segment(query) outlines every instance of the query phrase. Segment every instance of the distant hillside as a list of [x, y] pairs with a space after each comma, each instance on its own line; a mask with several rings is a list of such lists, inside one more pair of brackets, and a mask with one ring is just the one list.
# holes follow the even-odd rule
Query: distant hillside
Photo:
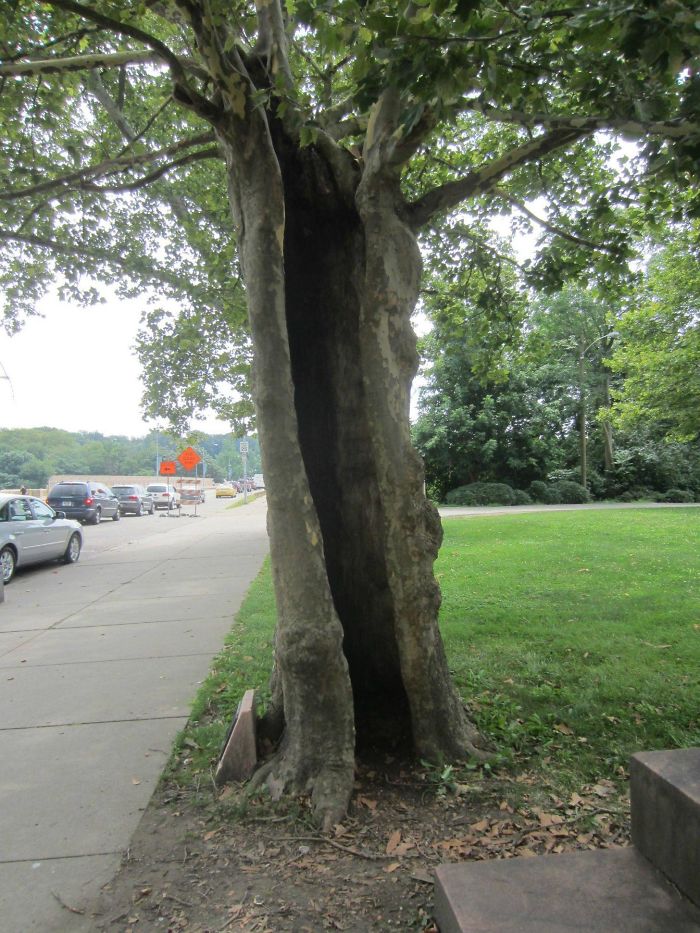
[[[16, 488], [24, 484], [32, 488], [45, 486], [50, 475], [63, 474], [153, 475], [162, 459], [175, 460], [180, 451], [192, 444], [202, 456], [206, 475], [218, 480], [242, 476], [243, 466], [238, 449], [239, 440], [229, 435], [198, 435], [195, 441], [176, 439], [162, 432], [153, 431], [143, 438], [103, 435], [97, 432], [70, 432], [54, 428], [43, 427], [23, 429], [0, 429], [0, 488]], [[256, 438], [249, 438], [248, 473], [261, 472], [259, 449]]]

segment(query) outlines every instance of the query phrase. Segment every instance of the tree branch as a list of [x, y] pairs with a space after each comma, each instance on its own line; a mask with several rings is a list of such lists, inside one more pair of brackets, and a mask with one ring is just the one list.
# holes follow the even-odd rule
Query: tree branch
[[534, 213], [523, 203], [515, 198], [504, 189], [497, 187], [494, 190], [497, 195], [501, 197], [536, 223], [552, 233], [575, 244], [592, 250], [601, 251], [614, 255], [616, 251], [612, 248], [605, 244], [597, 243], [577, 236], [555, 225]]
[[652, 135], [670, 138], [683, 138], [700, 135], [700, 124], [683, 120], [651, 121], [647, 122], [619, 117], [591, 116], [554, 116], [544, 113], [528, 114], [524, 112], [500, 110], [470, 99], [466, 105], [468, 109], [480, 113], [490, 120], [528, 127], [541, 127], [551, 132], [579, 131], [581, 135], [589, 135], [599, 130], [611, 130], [627, 135], [638, 137]]
[[193, 110], [209, 122], [215, 122], [220, 115], [219, 109], [207, 98], [189, 85], [187, 72], [184, 63], [160, 40], [139, 28], [112, 18], [73, 0], [44, 0], [48, 5], [73, 13], [100, 26], [107, 31], [133, 39], [142, 43], [153, 50], [169, 67], [175, 86], [175, 96], [179, 102]]
[[293, 86], [293, 79], [289, 63], [288, 42], [280, 0], [256, 0], [255, 4], [259, 27], [259, 39], [254, 52], [267, 61], [267, 71], [273, 83], [278, 74], [284, 75], [285, 84], [288, 89]]
[[162, 57], [152, 50], [133, 50], [128, 52], [110, 53], [99, 53], [61, 58], [16, 62], [0, 65], [0, 76], [9, 76], [18, 77], [27, 75], [38, 74], [64, 73], [72, 71], [88, 71], [100, 68], [147, 62], [161, 61]]
[[418, 229], [430, 221], [435, 214], [455, 206], [468, 198], [494, 190], [499, 181], [519, 166], [538, 159], [551, 152], [569, 145], [589, 134], [589, 130], [574, 128], [566, 128], [557, 130], [537, 137], [514, 149], [505, 155], [486, 164], [476, 171], [471, 172], [464, 178], [449, 182], [428, 192], [421, 198], [409, 205], [408, 211], [409, 219], [414, 229]]
[[118, 185], [101, 185], [85, 183], [80, 186], [81, 190], [86, 190], [100, 192], [118, 192], [138, 190], [157, 180], [171, 170], [199, 161], [213, 158], [220, 159], [222, 155], [216, 146], [211, 148], [188, 154], [179, 159], [171, 160], [150, 173], [135, 181]]
[[[81, 258], [106, 262], [123, 265], [123, 257], [121, 253], [102, 249], [88, 248], [82, 243], [56, 240], [29, 234], [23, 234], [13, 231], [0, 228], [0, 241], [13, 242], [44, 249], [59, 256], [66, 256], [73, 259]], [[136, 271], [137, 275], [143, 276], [149, 280], [158, 282], [176, 289], [182, 289], [182, 282], [177, 276], [170, 274], [168, 270], [153, 266], [139, 258], [135, 258], [130, 267]]]
[[206, 133], [171, 145], [156, 151], [142, 154], [134, 154], [106, 160], [96, 165], [25, 188], [12, 191], [0, 192], [0, 201], [11, 201], [58, 189], [62, 193], [71, 188], [78, 189], [88, 187], [87, 183], [92, 179], [105, 177], [127, 171], [141, 165], [146, 165], [162, 157], [176, 154], [184, 149], [214, 141], [214, 133]]

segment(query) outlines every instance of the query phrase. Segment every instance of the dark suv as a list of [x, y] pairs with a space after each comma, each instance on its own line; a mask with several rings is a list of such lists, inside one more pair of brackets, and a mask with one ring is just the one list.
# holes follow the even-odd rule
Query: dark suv
[[122, 514], [132, 514], [140, 517], [143, 513], [154, 514], [154, 501], [152, 495], [139, 485], [114, 485], [111, 490], [119, 500], [120, 510]]
[[84, 523], [97, 524], [104, 518], [111, 517], [115, 522], [120, 519], [119, 499], [104, 484], [87, 481], [64, 481], [56, 484], [50, 491], [47, 501], [49, 505], [57, 511], [63, 512], [67, 518], [75, 519]]

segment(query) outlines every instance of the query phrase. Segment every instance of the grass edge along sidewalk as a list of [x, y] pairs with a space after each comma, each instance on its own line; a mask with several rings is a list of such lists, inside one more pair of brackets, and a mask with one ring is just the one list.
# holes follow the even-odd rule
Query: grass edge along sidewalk
[[[527, 772], [561, 795], [596, 781], [612, 797], [626, 794], [627, 759], [634, 751], [700, 745], [700, 548], [700, 515], [696, 509], [542, 513], [444, 519], [445, 539], [435, 568], [443, 593], [441, 628], [454, 677], [479, 726], [494, 739], [499, 752], [481, 775]], [[226, 641], [196, 699], [188, 725], [177, 741], [165, 779], [192, 788], [206, 787], [211, 801], [210, 773], [230, 720], [245, 689], [254, 687], [264, 704], [271, 665], [275, 611], [268, 563], [250, 589]], [[431, 770], [442, 779], [434, 782], [442, 791], [461, 779], [459, 765]]]

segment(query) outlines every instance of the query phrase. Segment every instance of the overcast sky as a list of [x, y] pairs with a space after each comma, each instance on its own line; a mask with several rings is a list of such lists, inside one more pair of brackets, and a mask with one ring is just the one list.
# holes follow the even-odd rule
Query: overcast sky
[[[46, 298], [38, 306], [43, 316], [30, 319], [18, 334], [10, 337], [0, 327], [0, 428], [56, 427], [75, 432], [99, 432], [105, 435], [145, 436], [152, 428], [164, 427], [166, 423], [144, 422], [139, 405], [142, 392], [139, 362], [133, 351], [143, 303], [113, 298], [100, 305], [84, 308]], [[192, 426], [208, 433], [224, 434], [230, 430], [228, 424], [211, 416], [202, 419]], [[517, 235], [514, 242], [519, 253], [526, 255], [532, 250], [532, 237]], [[497, 217], [494, 224], [504, 236], [508, 235], [507, 220]], [[413, 415], [419, 383], [414, 384]], [[414, 324], [420, 332], [425, 329], [417, 319]], [[153, 352], [158, 353], [158, 345], [154, 342]]]
[[[56, 427], [71, 431], [96, 431], [106, 435], [144, 436], [151, 429], [161, 425], [143, 420], [139, 406], [142, 390], [139, 364], [133, 350], [141, 311], [140, 302], [115, 300], [89, 308], [77, 307], [46, 298], [39, 307], [44, 317], [30, 319], [18, 334], [10, 337], [0, 328], [0, 428]], [[196, 427], [209, 433], [225, 433], [230, 429], [226, 423], [210, 418], [199, 423]]]

